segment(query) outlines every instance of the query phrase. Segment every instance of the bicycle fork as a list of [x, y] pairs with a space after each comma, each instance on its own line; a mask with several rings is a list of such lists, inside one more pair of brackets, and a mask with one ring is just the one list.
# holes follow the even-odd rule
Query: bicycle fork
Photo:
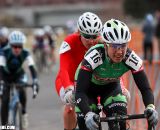
[[11, 92], [10, 96], [11, 94], [10, 100], [11, 98], [9, 105], [9, 112], [8, 123], [13, 125], [17, 122], [15, 122], [16, 118], [15, 120], [16, 116], [16, 108], [19, 102], [19, 95], [17, 91], [15, 89], [17, 88], [13, 88], [13, 92], [12, 90]]

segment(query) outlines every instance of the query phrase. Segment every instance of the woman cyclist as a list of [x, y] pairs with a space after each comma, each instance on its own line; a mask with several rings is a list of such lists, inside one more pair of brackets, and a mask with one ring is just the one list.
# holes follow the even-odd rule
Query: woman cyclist
[[[14, 30], [16, 31], [14, 31], [10, 33], [8, 38], [10, 47], [7, 48], [0, 52], [0, 86], [4, 86], [2, 98], [1, 115], [1, 119], [2, 125], [7, 125], [8, 117], [9, 98], [10, 88], [7, 84], [12, 83], [26, 83], [26, 75], [22, 66], [25, 61], [27, 61], [32, 77], [33, 81], [33, 85], [37, 87], [36, 89], [38, 93], [39, 86], [38, 84], [37, 73], [35, 69], [34, 62], [29, 52], [23, 48], [23, 46], [26, 41], [26, 36], [20, 31]], [[27, 99], [26, 94], [26, 87], [25, 89], [24, 87], [20, 89], [19, 94], [20, 98], [20, 102], [22, 105], [22, 126], [25, 130], [27, 128], [28, 124], [26, 106]], [[6, 86], [5, 84], [6, 82]]]
[[[112, 116], [113, 113], [122, 114], [127, 114], [127, 108], [126, 97], [122, 93], [120, 82], [120, 77], [125, 73], [130, 70], [139, 89], [142, 95], [143, 101], [146, 108], [144, 112], [148, 115], [148, 120], [151, 125], [156, 125], [158, 120], [158, 114], [155, 109], [154, 102], [154, 97], [152, 92], [146, 75], [143, 68], [142, 61], [136, 53], [127, 47], [128, 43], [131, 39], [131, 35], [129, 29], [126, 24], [118, 20], [112, 19], [105, 23], [102, 29], [101, 34], [102, 37], [105, 42], [102, 44], [98, 44], [89, 49], [85, 55], [83, 60], [77, 71], [77, 75], [76, 90], [75, 96], [77, 104], [79, 111], [77, 115], [82, 115], [78, 117], [78, 123], [80, 130], [98, 130], [98, 124], [94, 121], [93, 117], [97, 115], [96, 107], [97, 101], [97, 96], [101, 96], [101, 100], [104, 107], [104, 110], [107, 116]], [[120, 130], [126, 130], [125, 122], [120, 122]], [[109, 126], [111, 130], [114, 128], [113, 123], [109, 121]]]

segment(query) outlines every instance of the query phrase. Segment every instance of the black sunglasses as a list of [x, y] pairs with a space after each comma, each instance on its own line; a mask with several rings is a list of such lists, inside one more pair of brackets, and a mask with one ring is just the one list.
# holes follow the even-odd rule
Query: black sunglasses
[[17, 48], [21, 49], [23, 47], [19, 45], [11, 45], [12, 48]]
[[95, 35], [90, 35], [82, 33], [80, 34], [86, 39], [95, 39], [99, 36]]

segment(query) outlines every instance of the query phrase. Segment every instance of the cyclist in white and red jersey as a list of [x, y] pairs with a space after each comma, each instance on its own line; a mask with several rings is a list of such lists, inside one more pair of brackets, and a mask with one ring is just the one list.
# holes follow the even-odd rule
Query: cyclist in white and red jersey
[[59, 71], [57, 75], [55, 83], [57, 92], [61, 99], [65, 104], [64, 113], [64, 130], [74, 130], [76, 126], [76, 115], [74, 111], [74, 107], [72, 97], [73, 99], [74, 82], [74, 78], [75, 72], [79, 64], [83, 58], [85, 53], [91, 46], [95, 45], [98, 41], [98, 36], [101, 29], [102, 25], [101, 21], [97, 15], [90, 12], [86, 12], [80, 16], [77, 24], [78, 28], [78, 32], [72, 34], [67, 36], [62, 43], [61, 47], [60, 48], [60, 66]]

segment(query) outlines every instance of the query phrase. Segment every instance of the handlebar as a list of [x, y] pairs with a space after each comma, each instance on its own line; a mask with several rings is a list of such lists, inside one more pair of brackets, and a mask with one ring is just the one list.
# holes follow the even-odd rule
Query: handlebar
[[128, 120], [137, 119], [141, 119], [146, 118], [146, 115], [144, 114], [134, 114], [132, 115], [117, 115], [110, 117], [102, 117], [100, 118], [100, 122], [104, 122], [113, 121], [119, 121]]
[[[95, 116], [94, 119], [95, 121], [100, 123], [101, 122], [105, 122], [114, 121], [118, 122], [126, 120], [141, 119], [147, 118], [148, 117], [144, 114], [133, 114], [131, 115], [116, 115], [109, 117], [103, 117]], [[156, 130], [155, 127], [156, 126], [150, 126], [149, 124], [148, 129], [149, 130], [153, 130], [151, 129]]]
[[[25, 83], [5, 83], [4, 85], [11, 87], [14, 87], [18, 89], [22, 87], [29, 87], [33, 88], [33, 94], [32, 98], [36, 98], [37, 94], [38, 94], [36, 90], [37, 87], [34, 85], [33, 87], [33, 84]], [[2, 87], [5, 87], [1, 85], [0, 88], [0, 93], [1, 97], [3, 94], [3, 90], [4, 88]], [[1, 90], [1, 88], [2, 88], [2, 89]]]

